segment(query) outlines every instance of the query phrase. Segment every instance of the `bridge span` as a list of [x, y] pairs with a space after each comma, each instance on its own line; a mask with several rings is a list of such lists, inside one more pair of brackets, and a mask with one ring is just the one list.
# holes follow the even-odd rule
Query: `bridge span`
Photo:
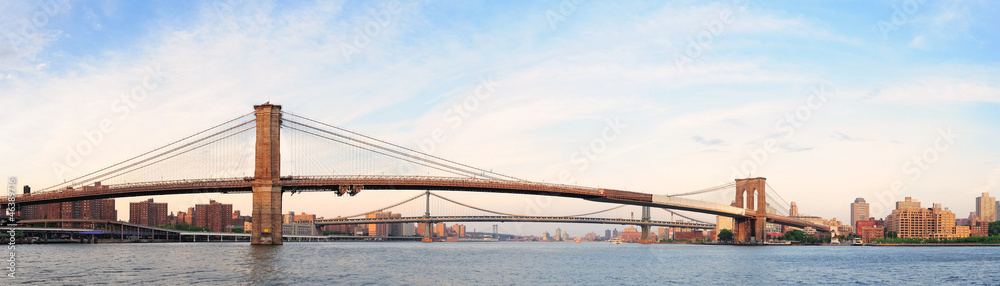
[[607, 224], [628, 225], [653, 226], [668, 227], [676, 227], [700, 229], [711, 229], [716, 228], [714, 224], [659, 221], [649, 220], [650, 221], [632, 219], [610, 218], [559, 217], [549, 216], [433, 216], [429, 217], [408, 217], [386, 218], [332, 219], [320, 219], [314, 220], [314, 224], [321, 226], [328, 225], [359, 224], [396, 223], [431, 222], [431, 223], [444, 222], [541, 222], [564, 223]]

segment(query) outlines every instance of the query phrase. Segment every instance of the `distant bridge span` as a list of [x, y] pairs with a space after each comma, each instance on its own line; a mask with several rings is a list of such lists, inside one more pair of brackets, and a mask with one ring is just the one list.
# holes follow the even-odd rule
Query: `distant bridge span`
[[436, 222], [542, 222], [565, 223], [606, 224], [629, 225], [637, 225], [671, 227], [677, 227], [701, 229], [710, 229], [715, 228], [714, 224], [691, 223], [658, 221], [647, 221], [632, 219], [608, 218], [566, 217], [538, 216], [433, 216], [429, 217], [410, 217], [388, 218], [332, 219], [320, 219], [314, 220], [314, 224], [322, 226], [327, 225], [362, 224], [391, 223]]

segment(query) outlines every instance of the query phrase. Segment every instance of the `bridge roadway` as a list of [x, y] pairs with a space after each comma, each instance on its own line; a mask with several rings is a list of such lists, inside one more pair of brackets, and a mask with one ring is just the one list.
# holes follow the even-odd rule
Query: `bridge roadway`
[[[737, 218], [756, 217], [756, 212], [746, 209], [725, 205], [676, 197], [610, 189], [524, 181], [475, 178], [421, 176], [397, 176], [354, 175], [350, 176], [285, 176], [280, 178], [283, 191], [334, 191], [342, 194], [346, 191], [377, 190], [435, 190], [504, 193], [569, 197], [599, 202], [645, 206], [695, 212]], [[20, 205], [29, 205], [92, 199], [177, 194], [202, 193], [251, 193], [254, 181], [252, 177], [221, 179], [199, 179], [149, 182], [85, 186], [79, 189], [69, 188], [29, 194], [17, 195], [15, 202]], [[820, 231], [830, 231], [828, 226], [770, 214], [768, 215], [774, 223], [796, 227], [812, 227]]]
[[345, 219], [320, 219], [314, 220], [314, 224], [321, 226], [326, 225], [359, 224], [392, 223], [435, 222], [544, 222], [567, 223], [608, 224], [631, 225], [641, 225], [703, 229], [711, 229], [715, 228], [715, 224], [688, 223], [660, 221], [646, 221], [630, 219], [610, 218], [559, 217], [533, 216], [432, 216], [430, 217], [373, 218]]
[[[212, 241], [212, 237], [218, 237], [220, 241], [227, 241], [222, 238], [241, 239], [249, 241], [251, 233], [196, 232], [161, 228], [119, 221], [86, 219], [40, 219], [36, 220], [21, 220], [17, 226], [10, 227], [16, 230], [28, 233], [74, 234], [81, 235], [101, 235], [156, 236], [177, 237], [177, 240], [184, 241], [185, 236], [195, 241], [202, 237], [207, 241]], [[288, 241], [319, 241], [342, 240], [419, 240], [419, 237], [360, 236], [336, 235], [325, 236], [315, 235], [299, 235], [287, 234], [282, 236]], [[73, 225], [90, 225], [90, 228], [80, 228], [66, 227], [66, 224]], [[46, 225], [52, 225], [55, 227], [45, 227], [31, 226], [39, 224]], [[171, 239], [165, 241], [175, 241]]]

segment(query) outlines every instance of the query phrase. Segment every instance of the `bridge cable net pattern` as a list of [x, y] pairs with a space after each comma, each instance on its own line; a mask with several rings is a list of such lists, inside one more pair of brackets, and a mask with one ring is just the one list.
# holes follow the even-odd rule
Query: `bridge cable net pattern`
[[397, 176], [441, 176], [503, 180], [524, 181], [514, 177], [471, 166], [425, 153], [338, 127], [288, 112], [283, 111], [281, 124], [282, 154], [288, 154], [282, 158], [282, 175], [302, 176], [315, 175], [374, 175]]
[[[430, 208], [432, 217], [491, 217], [528, 218], [554, 218], [577, 219], [628, 219], [641, 220], [641, 206], [620, 205], [609, 208], [591, 212], [571, 215], [541, 215], [531, 216], [481, 208], [446, 197], [433, 192], [429, 192], [426, 194], [422, 193], [390, 205], [370, 211], [346, 216], [339, 216], [335, 219], [324, 220], [328, 222], [334, 222], [338, 220], [361, 219], [368, 219], [373, 220], [391, 218], [412, 218], [423, 217], [427, 206], [426, 195], [431, 195]], [[653, 214], [650, 221], [669, 221], [670, 216]], [[709, 225], [714, 224], [689, 218], [689, 222]], [[361, 223], [356, 221], [352, 222]]]
[[[138, 185], [154, 183], [167, 184], [172, 181], [183, 183], [198, 179], [233, 180], [243, 176], [252, 176], [255, 133], [255, 118], [253, 113], [248, 113], [146, 152], [131, 157], [95, 171], [87, 172], [63, 182], [39, 190], [31, 194], [33, 198], [70, 191], [101, 191], [109, 185], [113, 185], [117, 188], [126, 188], [134, 184]], [[100, 181], [101, 187], [95, 186]]]

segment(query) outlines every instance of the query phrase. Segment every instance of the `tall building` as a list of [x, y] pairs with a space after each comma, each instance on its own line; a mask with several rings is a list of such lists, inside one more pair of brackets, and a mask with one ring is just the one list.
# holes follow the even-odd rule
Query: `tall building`
[[448, 231], [447, 227], [445, 223], [441, 222], [442, 223], [437, 223], [434, 228], [434, 230], [435, 236], [440, 237], [447, 237], [448, 235]]
[[205, 227], [214, 232], [222, 232], [226, 230], [226, 227], [232, 225], [232, 204], [222, 204], [210, 199], [210, 204], [196, 204], [194, 210], [193, 225], [201, 227]]
[[130, 215], [129, 213], [129, 223], [153, 226], [169, 225], [167, 213], [167, 203], [155, 203], [153, 199], [151, 198], [145, 201], [133, 202], [129, 204]]
[[613, 237], [610, 229], [606, 229], [605, 232], [605, 234], [604, 239], [607, 240]]
[[[368, 224], [367, 227], [369, 236], [388, 236], [389, 232], [389, 227], [387, 223], [380, 223], [376, 224]], [[366, 215], [366, 218], [371, 219], [376, 219], [389, 218], [392, 214], [389, 212], [374, 212]]]
[[557, 228], [555, 231], [554, 236], [555, 234], [554, 239], [556, 241], [563, 241], [562, 232], [560, 228]]
[[790, 203], [789, 216], [800, 216], [797, 204], [794, 201]]
[[466, 235], [466, 226], [464, 225], [458, 224], [451, 226], [452, 231], [456, 233], [458, 237], [465, 237]]
[[995, 209], [997, 202], [995, 198], [989, 196], [989, 193], [984, 192], [981, 197], [976, 197], [976, 213], [979, 218], [984, 221], [988, 222], [992, 222], [996, 220], [996, 214]]
[[896, 209], [917, 209], [921, 208], [921, 203], [915, 200], [914, 200], [910, 197], [905, 197], [904, 201], [897, 201], [896, 205]]
[[955, 215], [950, 211], [941, 209], [940, 204], [934, 204], [934, 207], [929, 209], [915, 208], [910, 208], [905, 202], [911, 202], [909, 197], [907, 201], [897, 202], [897, 208], [886, 219], [886, 232], [895, 232], [901, 238], [948, 238], [955, 237], [956, 230], [955, 219]]
[[869, 211], [870, 210], [869, 205], [864, 199], [859, 197], [855, 199], [854, 203], [851, 204], [851, 220], [848, 224], [857, 226], [856, 225], [858, 221], [868, 221], [870, 216]]

